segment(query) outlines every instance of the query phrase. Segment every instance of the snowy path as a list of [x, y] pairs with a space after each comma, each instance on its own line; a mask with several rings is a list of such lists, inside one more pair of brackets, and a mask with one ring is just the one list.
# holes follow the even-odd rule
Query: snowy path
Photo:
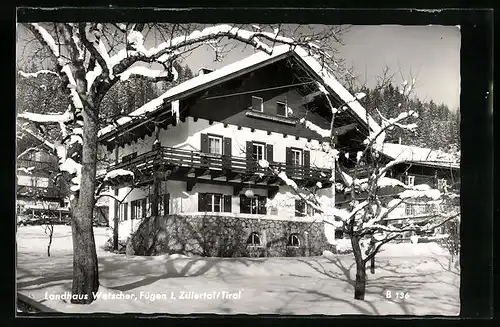
[[[377, 260], [377, 271], [375, 275], [368, 274], [366, 302], [353, 300], [354, 261], [350, 255], [344, 256], [300, 258], [237, 258], [231, 259], [209, 258], [170, 258], [166, 256], [150, 257], [131, 257], [104, 252], [100, 247], [107, 238], [107, 232], [103, 228], [96, 229], [96, 240], [98, 247], [100, 282], [100, 295], [105, 296], [114, 295], [132, 297], [128, 299], [98, 299], [88, 306], [73, 305], [63, 300], [45, 299], [45, 295], [59, 295], [70, 291], [72, 262], [71, 237], [68, 226], [57, 228], [51, 258], [46, 257], [46, 238], [41, 227], [22, 227], [18, 231], [18, 259], [17, 280], [18, 291], [39, 301], [51, 308], [65, 312], [108, 312], [117, 313], [128, 312], [185, 314], [189, 313], [252, 314], [323, 314], [329, 315], [350, 314], [366, 314], [457, 315], [459, 311], [459, 274], [457, 270], [448, 271], [448, 259], [444, 256], [433, 255], [412, 257], [392, 257], [389, 250]], [[409, 299], [396, 299], [396, 292], [408, 292]], [[145, 297], [149, 294], [159, 294], [164, 297], [153, 301]], [[387, 291], [391, 291], [392, 298], [386, 299]], [[182, 298], [182, 293], [187, 297], [199, 296], [203, 298]], [[235, 294], [236, 298], [227, 298], [227, 294]]]

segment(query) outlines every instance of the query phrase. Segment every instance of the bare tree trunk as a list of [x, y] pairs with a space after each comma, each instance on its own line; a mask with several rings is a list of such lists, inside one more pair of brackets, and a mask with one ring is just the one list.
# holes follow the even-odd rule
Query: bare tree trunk
[[361, 249], [359, 243], [360, 240], [359, 237], [353, 235], [351, 238], [351, 243], [356, 263], [356, 270], [355, 291], [354, 298], [358, 300], [364, 300], [366, 283], [366, 265], [364, 261], [363, 261]]
[[[114, 200], [115, 204], [114, 205], [114, 210], [113, 229], [113, 250], [116, 251], [118, 250], [119, 234], [118, 236], [119, 220], [119, 204], [117, 200]], [[117, 190], [116, 188], [114, 193], [117, 198], [118, 196], [118, 188]]]
[[73, 269], [72, 298], [71, 302], [77, 304], [88, 304], [94, 301], [92, 292], [97, 292], [99, 287], [98, 274], [98, 264], [92, 223], [94, 200], [97, 153], [97, 142], [98, 122], [96, 118], [91, 116], [87, 110], [83, 110], [83, 116], [85, 124], [83, 127], [83, 138], [81, 179], [79, 195], [73, 202], [76, 202], [76, 210], [72, 212], [73, 257]]
[[47, 248], [47, 254], [49, 258], [50, 256], [50, 251], [51, 245], [53, 238], [54, 225], [52, 223], [49, 227], [49, 242]]
[[[113, 225], [113, 250], [118, 252], [119, 235], [118, 231], [119, 227], [119, 205], [118, 201], [114, 200], [115, 202], [115, 211]], [[115, 164], [119, 163], [118, 162], [119, 154], [119, 148], [117, 145], [115, 148]], [[117, 197], [119, 193], [118, 188], [116, 188], [114, 193], [116, 198]]]
[[373, 256], [370, 260], [370, 270], [371, 274], [375, 274], [375, 256]]

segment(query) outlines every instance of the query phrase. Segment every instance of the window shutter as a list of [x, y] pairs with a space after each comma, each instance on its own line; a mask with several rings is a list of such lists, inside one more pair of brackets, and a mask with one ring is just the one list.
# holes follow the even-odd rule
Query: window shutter
[[124, 215], [123, 220], [125, 220], [125, 222], [128, 218], [128, 203], [124, 203]]
[[266, 157], [268, 162], [273, 162], [273, 145], [271, 144], [267, 144], [266, 147]]
[[199, 212], [203, 212], [206, 211], [206, 206], [205, 201], [206, 203], [206, 197], [205, 193], [198, 193], [198, 210]]
[[224, 208], [223, 212], [232, 212], [232, 196], [230, 195], [225, 195], [223, 196]]
[[245, 196], [246, 195], [242, 195], [244, 194], [240, 195], [240, 213], [250, 213], [250, 199]]
[[223, 154], [226, 156], [231, 157], [232, 155], [232, 139], [228, 137], [224, 137], [224, 147]]
[[267, 215], [266, 201], [266, 196], [260, 196], [258, 197], [259, 205], [259, 214]]
[[291, 166], [292, 164], [292, 149], [290, 147], [286, 147], [286, 164], [287, 166]]
[[306, 167], [310, 167], [310, 151], [308, 150], [304, 150], [303, 153], [303, 166]]
[[208, 135], [206, 134], [201, 134], [201, 141], [200, 146], [201, 152], [206, 153], [208, 153]]
[[142, 199], [142, 217], [140, 218], [145, 218], [147, 213], [147, 198], [143, 198], [145, 199]]
[[163, 203], [164, 209], [164, 214], [167, 215], [169, 214], [169, 206], [170, 194], [164, 194], [163, 197], [164, 205]]
[[246, 156], [247, 166], [247, 170], [252, 171], [254, 170], [254, 166], [255, 166], [253, 159], [253, 143], [250, 141], [246, 141]]

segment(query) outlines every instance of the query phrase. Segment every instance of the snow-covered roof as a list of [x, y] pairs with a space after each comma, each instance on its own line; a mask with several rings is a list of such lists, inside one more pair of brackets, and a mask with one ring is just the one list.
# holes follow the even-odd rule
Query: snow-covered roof
[[413, 163], [419, 163], [434, 166], [443, 167], [460, 168], [459, 157], [439, 150], [435, 150], [428, 148], [390, 143], [384, 143], [381, 152], [387, 156], [395, 160], [400, 160]]
[[303, 48], [297, 46], [292, 49], [289, 45], [281, 45], [275, 47], [270, 55], [264, 52], [260, 51], [241, 60], [223, 67], [208, 74], [199, 75], [176, 86], [168, 90], [158, 97], [152, 100], [126, 116], [119, 118], [115, 124], [110, 124], [99, 131], [99, 138], [117, 129], [117, 127], [125, 124], [133, 120], [162, 108], [164, 101], [172, 101], [180, 99], [184, 93], [194, 89], [209, 85], [211, 83], [257, 65], [269, 62], [278, 57], [294, 54], [296, 58], [303, 61], [311, 70], [317, 74], [321, 82], [324, 86], [337, 94], [353, 111], [363, 121], [375, 132], [380, 128], [373, 118], [367, 115], [366, 111], [352, 94], [340, 84], [332, 74], [328, 70], [327, 66], [321, 64]]

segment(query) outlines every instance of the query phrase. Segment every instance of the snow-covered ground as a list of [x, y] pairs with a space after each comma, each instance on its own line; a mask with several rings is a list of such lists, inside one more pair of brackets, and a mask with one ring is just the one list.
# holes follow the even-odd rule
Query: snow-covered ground
[[[368, 274], [366, 301], [353, 300], [353, 282], [355, 278], [355, 268], [352, 255], [327, 255], [320, 257], [274, 258], [188, 258], [181, 256], [132, 257], [106, 252], [101, 248], [109, 236], [105, 228], [95, 228], [95, 236], [98, 249], [100, 282], [99, 298], [90, 305], [74, 305], [63, 299], [53, 299], [71, 291], [72, 251], [70, 226], [56, 226], [50, 258], [46, 255], [47, 238], [41, 226], [18, 227], [17, 236], [17, 287], [19, 292], [31, 297], [49, 307], [62, 312], [159, 313], [186, 314], [190, 313], [247, 314], [323, 314], [327, 315], [356, 314], [384, 315], [391, 314], [420, 315], [458, 315], [460, 307], [459, 292], [460, 275], [456, 268], [448, 269], [448, 255], [434, 243], [388, 245], [377, 258], [377, 269], [375, 275]], [[396, 293], [408, 294], [406, 299], [402, 295]], [[392, 297], [386, 298], [389, 290]]]

